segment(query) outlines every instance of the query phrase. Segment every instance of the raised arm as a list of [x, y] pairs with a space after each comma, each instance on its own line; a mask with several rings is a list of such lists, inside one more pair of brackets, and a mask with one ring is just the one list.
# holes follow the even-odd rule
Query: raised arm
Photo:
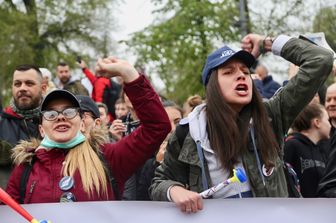
[[86, 77], [87, 77], [92, 85], [93, 85], [97, 78], [88, 68], [84, 60], [81, 60], [80, 63], [78, 61], [77, 63], [81, 68]]
[[118, 143], [105, 145], [104, 154], [108, 162], [110, 162], [112, 171], [115, 177], [124, 181], [151, 156], [158, 150], [160, 145], [170, 131], [171, 127], [168, 117], [157, 95], [147, 79], [142, 75], [140, 76], [133, 66], [132, 66], [125, 61], [110, 57], [103, 60], [99, 60], [98, 65], [98, 70], [108, 74], [109, 78], [113, 76], [120, 76], [125, 83], [124, 90], [131, 101], [137, 115], [140, 120], [141, 124], [137, 129], [128, 136], [121, 139]]
[[278, 55], [291, 62], [299, 67], [297, 74], [293, 77], [283, 89], [266, 103], [266, 107], [269, 115], [272, 120], [272, 124], [275, 132], [283, 134], [277, 135], [278, 140], [281, 144], [283, 135], [287, 133], [288, 129], [296, 117], [300, 112], [312, 99], [318, 90], [325, 81], [332, 70], [333, 64], [333, 53], [325, 48], [316, 45], [305, 39], [291, 38], [287, 36], [281, 35], [274, 39], [269, 37], [267, 38], [254, 34], [245, 37], [242, 43], [242, 47], [256, 56], [260, 56], [260, 48], [265, 52], [271, 51], [276, 55]]

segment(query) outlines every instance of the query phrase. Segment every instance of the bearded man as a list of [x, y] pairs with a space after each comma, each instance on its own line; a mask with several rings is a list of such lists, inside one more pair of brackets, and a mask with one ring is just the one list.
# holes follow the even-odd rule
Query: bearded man
[[13, 74], [12, 89], [12, 98], [9, 106], [4, 109], [0, 117], [0, 187], [5, 188], [12, 168], [12, 162], [10, 157], [12, 148], [21, 140], [26, 140], [33, 137], [38, 139], [39, 133], [38, 129], [39, 119], [39, 107], [42, 100], [42, 95], [44, 95], [46, 90], [46, 86], [42, 81], [43, 79], [40, 70], [35, 65], [19, 65], [15, 70]]

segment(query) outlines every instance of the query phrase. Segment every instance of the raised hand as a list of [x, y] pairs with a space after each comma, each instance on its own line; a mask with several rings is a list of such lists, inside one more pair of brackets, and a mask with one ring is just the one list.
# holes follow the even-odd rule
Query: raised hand
[[131, 82], [139, 77], [139, 75], [136, 69], [126, 61], [117, 58], [112, 56], [110, 56], [110, 57], [102, 59], [98, 59], [96, 68], [96, 72], [102, 74], [100, 75], [106, 76], [110, 78], [116, 76], [120, 76], [123, 80], [126, 84], [127, 83]]
[[82, 59], [79, 63], [78, 61], [76, 62], [82, 69], [87, 68], [87, 65], [86, 64]]
[[118, 119], [117, 119], [113, 121], [109, 129], [110, 134], [111, 132], [112, 137], [118, 141], [123, 137], [123, 132], [127, 131], [126, 130], [126, 126], [122, 123], [122, 120]]
[[248, 34], [242, 39], [241, 43], [241, 47], [242, 49], [247, 51], [252, 54], [255, 58], [259, 57], [260, 53], [261, 55], [260, 49], [260, 45], [265, 38], [266, 37], [256, 34]]
[[168, 135], [165, 140], [164, 140], [160, 146], [158, 153], [156, 155], [156, 161], [161, 163], [163, 161], [164, 157], [164, 153], [165, 153], [168, 142], [168, 136], [170, 135]]

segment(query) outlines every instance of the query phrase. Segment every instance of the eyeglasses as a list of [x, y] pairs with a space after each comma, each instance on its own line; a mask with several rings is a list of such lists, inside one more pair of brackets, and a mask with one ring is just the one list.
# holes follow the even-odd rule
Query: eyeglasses
[[43, 118], [49, 121], [53, 121], [56, 120], [60, 113], [61, 114], [65, 117], [65, 118], [69, 120], [75, 118], [78, 113], [79, 108], [65, 108], [64, 110], [60, 111], [52, 110], [42, 111]]

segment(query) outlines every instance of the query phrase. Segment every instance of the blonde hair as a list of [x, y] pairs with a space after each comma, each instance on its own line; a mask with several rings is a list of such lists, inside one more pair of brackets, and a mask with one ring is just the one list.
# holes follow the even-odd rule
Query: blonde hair
[[197, 95], [195, 95], [188, 97], [188, 98], [185, 102], [183, 106], [183, 117], [186, 117], [195, 107], [203, 102], [201, 96], [200, 96], [196, 94]]
[[64, 176], [73, 176], [76, 170], [78, 169], [80, 174], [84, 190], [86, 192], [91, 196], [94, 190], [96, 190], [99, 196], [102, 195], [108, 197], [107, 183], [107, 179], [104, 165], [103, 164], [97, 153], [100, 151], [95, 151], [91, 146], [88, 140], [86, 140], [76, 147], [70, 150], [65, 159], [65, 164], [62, 170]]
[[202, 103], [202, 99], [201, 96], [200, 96], [196, 94], [197, 95], [195, 95], [188, 97], [187, 101], [186, 101], [188, 104], [192, 109], [196, 107], [196, 106], [201, 104]]
[[[62, 168], [62, 174], [65, 176], [73, 176], [77, 170], [79, 171], [84, 190], [90, 197], [94, 191], [97, 191], [98, 196], [106, 196], [106, 200], [108, 200], [108, 180], [105, 169], [108, 168], [99, 157], [101, 145], [105, 144], [109, 142], [108, 133], [108, 129], [104, 126], [92, 128], [85, 141], [69, 151], [65, 158], [64, 164]], [[40, 144], [40, 140], [32, 138], [31, 141], [20, 141], [20, 143], [14, 147], [12, 157], [15, 164], [18, 165], [24, 163], [31, 163], [35, 151], [28, 151], [27, 148], [37, 148]]]

